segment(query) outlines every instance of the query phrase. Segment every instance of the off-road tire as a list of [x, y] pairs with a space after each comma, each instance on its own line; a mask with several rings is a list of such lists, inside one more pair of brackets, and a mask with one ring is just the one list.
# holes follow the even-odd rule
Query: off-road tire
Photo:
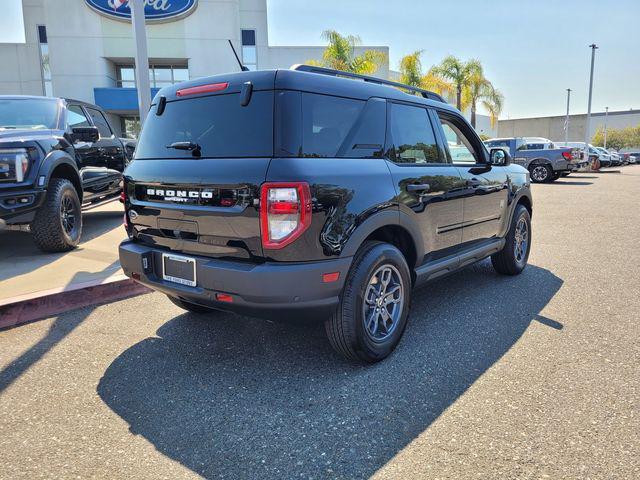
[[[527, 264], [531, 246], [531, 221], [529, 211], [522, 205], [517, 205], [512, 220], [511, 225], [507, 234], [505, 244], [502, 250], [492, 255], [491, 259], [494, 269], [499, 273], [505, 275], [518, 275], [523, 271]], [[524, 254], [519, 261], [516, 255], [516, 230], [518, 225], [521, 220], [525, 222], [527, 231], [527, 244]]]
[[[62, 178], [52, 178], [47, 188], [45, 202], [37, 211], [33, 220], [30, 225], [33, 240], [39, 249], [45, 252], [62, 252], [74, 249], [80, 242], [82, 231], [82, 219], [81, 204], [76, 189], [69, 180]], [[68, 203], [73, 210], [75, 226], [71, 231], [66, 231], [63, 225], [62, 201]]]
[[[546, 164], [534, 164], [529, 167], [530, 177], [532, 182], [537, 183], [546, 183], [550, 181], [553, 177], [553, 171], [550, 165]], [[542, 174], [542, 169], [546, 170], [546, 173]]]
[[200, 305], [182, 300], [171, 296], [167, 296], [170, 301], [175, 305], [183, 309], [193, 313], [200, 314], [209, 314], [213, 313], [218, 312], [218, 310]]
[[[412, 286], [410, 272], [403, 254], [394, 245], [376, 241], [370, 241], [363, 244], [357, 253], [346, 279], [339, 305], [330, 318], [325, 321], [326, 333], [333, 348], [347, 359], [361, 363], [373, 363], [383, 360], [394, 350], [401, 338], [406, 326], [410, 303]], [[364, 313], [365, 313], [364, 296], [376, 272], [390, 265], [393, 267], [396, 276], [400, 281], [403, 298], [401, 305], [398, 305], [398, 318], [388, 337], [382, 340], [375, 340], [366, 332]]]

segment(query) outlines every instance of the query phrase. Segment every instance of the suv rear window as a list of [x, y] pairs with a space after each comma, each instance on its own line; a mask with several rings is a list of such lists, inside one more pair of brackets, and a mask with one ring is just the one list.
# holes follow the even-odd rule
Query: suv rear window
[[166, 148], [174, 142], [192, 142], [200, 145], [202, 157], [217, 158], [250, 157], [271, 157], [273, 153], [273, 91], [255, 91], [246, 107], [241, 106], [239, 93], [198, 97], [168, 102], [162, 116], [155, 115], [155, 108], [151, 110], [146, 120], [136, 151], [136, 159], [149, 158], [193, 158], [190, 151]]

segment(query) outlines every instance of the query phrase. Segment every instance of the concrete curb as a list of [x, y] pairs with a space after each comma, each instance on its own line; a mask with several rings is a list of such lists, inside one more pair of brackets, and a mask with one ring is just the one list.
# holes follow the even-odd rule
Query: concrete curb
[[107, 303], [151, 292], [151, 290], [123, 275], [119, 275], [102, 282], [86, 282], [62, 288], [49, 290], [0, 300], [0, 330], [11, 328], [30, 322], [57, 315], [64, 312], [88, 306]]

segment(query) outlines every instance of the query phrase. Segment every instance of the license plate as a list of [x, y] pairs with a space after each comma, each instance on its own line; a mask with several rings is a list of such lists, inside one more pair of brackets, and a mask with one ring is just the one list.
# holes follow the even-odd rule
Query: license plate
[[163, 278], [164, 280], [192, 287], [196, 287], [196, 262], [193, 258], [170, 254], [162, 254], [163, 272]]

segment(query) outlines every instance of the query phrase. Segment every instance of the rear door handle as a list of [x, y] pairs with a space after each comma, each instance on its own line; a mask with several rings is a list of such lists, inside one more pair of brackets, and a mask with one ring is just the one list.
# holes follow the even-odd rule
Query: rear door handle
[[408, 185], [407, 186], [407, 191], [425, 191], [430, 189], [430, 185], [428, 184], [410, 184]]

